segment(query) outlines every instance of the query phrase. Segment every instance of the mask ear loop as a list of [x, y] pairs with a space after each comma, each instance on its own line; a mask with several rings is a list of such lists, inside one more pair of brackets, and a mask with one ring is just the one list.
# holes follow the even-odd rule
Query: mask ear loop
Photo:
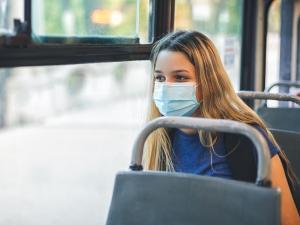
[[199, 83], [193, 86], [195, 87], [196, 88], [201, 84]]
[[[197, 94], [197, 87], [200, 85], [200, 83], [197, 84], [193, 86], [195, 88], [195, 94]], [[203, 100], [198, 100], [197, 97], [196, 97], [198, 103], [202, 103], [203, 102]], [[197, 96], [197, 95], [196, 96]]]

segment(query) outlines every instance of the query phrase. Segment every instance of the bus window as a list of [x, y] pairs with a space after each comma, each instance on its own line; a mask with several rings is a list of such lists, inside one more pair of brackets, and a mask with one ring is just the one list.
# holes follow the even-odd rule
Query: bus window
[[113, 187], [116, 171], [128, 169], [134, 138], [144, 122], [148, 97], [147, 90], [147, 85], [150, 80], [150, 61], [133, 61], [131, 62], [107, 63], [61, 66], [24, 67], [0, 70], [1, 84], [1, 102], [0, 113], [2, 120], [0, 136], [0, 209], [1, 215], [0, 224], [19, 224], [44, 225], [83, 224], [96, 225], [105, 223]]
[[209, 36], [214, 42], [219, 51], [223, 62], [236, 90], [238, 90], [240, 85], [240, 68], [241, 46], [242, 9], [243, 4], [243, 0], [233, 0], [227, 1], [223, 0], [219, 1], [201, 0], [177, 0], [175, 8], [175, 30], [186, 29], [195, 29]]
[[[112, 1], [107, 0], [101, 1], [91, 0], [87, 1], [79, 0], [66, 0], [60, 1], [56, 0], [52, 1], [48, 0], [43, 1], [31, 0], [25, 1], [25, 6], [21, 5], [18, 0], [0, 0], [0, 7], [4, 6], [12, 11], [24, 11], [24, 19], [15, 20], [13, 28], [15, 32], [10, 35], [0, 32], [0, 67], [53, 65], [70, 64], [101, 62], [112, 62], [138, 60], [148, 60], [150, 55], [152, 36], [152, 29], [156, 29], [157, 25], [150, 25], [150, 18], [157, 18], [161, 15], [159, 10], [150, 11], [150, 6], [154, 5], [148, 0], [140, 0], [128, 1], [124, 0]], [[16, 16], [11, 17], [1, 9], [0, 18], [3, 17], [4, 21], [0, 27], [9, 27], [9, 24]], [[157, 7], [160, 8], [163, 2], [160, 2]], [[159, 36], [161, 32], [154, 34]]]
[[[144, 44], [148, 43], [149, 35], [149, 0], [139, 0], [129, 1], [121, 0], [113, 1], [105, 0], [101, 1], [91, 0], [86, 1], [82, 0], [49, 0], [41, 1], [37, 0], [25, 1], [20, 1], [26, 4], [19, 4], [19, 0], [0, 0], [0, 37], [6, 36], [16, 30], [15, 36], [23, 32], [29, 35], [34, 44], [52, 43], [75, 44], [81, 43], [98, 44]], [[25, 45], [29, 43], [28, 39], [20, 43], [20, 37], [15, 40], [11, 41], [0, 40], [0, 47], [3, 43], [10, 45], [17, 42], [18, 45]], [[18, 25], [15, 24], [14, 19], [18, 19]]]
[[[135, 43], [143, 43], [147, 42], [148, 32], [148, 10], [149, 0], [144, 0], [126, 1], [122, 0], [112, 1], [106, 0], [102, 1], [88, 0], [48, 0], [42, 1], [36, 0], [32, 0], [32, 33], [35, 41], [54, 41], [61, 37], [71, 37], [74, 39], [87, 37], [90, 42], [102, 38], [102, 41], [107, 41], [119, 38], [116, 42]], [[70, 38], [68, 42], [73, 41]]]
[[[268, 16], [268, 24], [266, 50], [266, 68], [265, 87], [268, 87], [279, 80], [279, 76], [280, 54], [280, 15], [281, 1], [279, 0], [274, 0], [269, 9]], [[278, 93], [278, 87], [274, 87], [273, 91]]]

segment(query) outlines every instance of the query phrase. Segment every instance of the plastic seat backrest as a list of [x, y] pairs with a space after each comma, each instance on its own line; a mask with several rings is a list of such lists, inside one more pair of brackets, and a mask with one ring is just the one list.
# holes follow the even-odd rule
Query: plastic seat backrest
[[257, 186], [254, 184], [244, 182], [211, 177], [179, 173], [153, 172], [121, 172], [116, 177], [114, 191], [109, 213], [106, 225], [194, 225], [198, 224], [221, 225], [251, 225], [255, 224], [266, 225], [280, 225], [280, 193], [275, 189]]
[[291, 163], [293, 169], [297, 176], [298, 177], [300, 177], [300, 132], [296, 132], [283, 130], [274, 129], [270, 129], [275, 139], [278, 143], [281, 148], [283, 149]]
[[257, 109], [257, 111], [258, 115], [264, 120], [266, 124], [269, 128], [286, 130], [300, 132], [300, 108], [268, 108], [264, 106]]

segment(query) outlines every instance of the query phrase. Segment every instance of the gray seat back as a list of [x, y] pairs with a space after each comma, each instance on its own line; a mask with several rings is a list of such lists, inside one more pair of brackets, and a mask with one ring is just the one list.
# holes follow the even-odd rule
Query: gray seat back
[[[300, 132], [300, 108], [268, 108], [265, 103], [261, 106], [257, 110], [258, 115], [265, 121], [266, 125], [270, 128], [287, 130]], [[278, 94], [262, 92], [246, 91], [241, 91], [237, 93], [242, 99], [250, 99], [254, 100], [259, 99], [268, 100], [289, 101], [294, 103], [300, 105], [300, 98], [294, 95], [286, 94], [281, 94], [283, 93]], [[286, 83], [287, 86], [292, 86], [295, 84]], [[274, 85], [283, 84], [281, 83], [277, 83]]]
[[278, 190], [268, 187], [270, 174], [270, 155], [266, 141], [256, 129], [245, 124], [234, 121], [176, 117], [165, 117], [153, 120], [141, 131], [134, 145], [131, 164], [131, 169], [142, 170], [141, 162], [143, 153], [143, 146], [147, 137], [151, 132], [159, 127], [171, 127], [203, 129], [211, 131], [216, 131], [232, 133], [237, 132], [245, 135], [253, 142], [257, 149], [258, 162], [256, 184], [219, 178], [188, 174], [179, 173], [155, 172], [121, 172], [116, 176], [114, 190], [106, 225], [195, 225], [199, 224], [216, 225], [251, 225], [255, 224], [266, 225], [280, 225], [280, 194]]
[[293, 169], [297, 176], [298, 177], [300, 177], [300, 134], [299, 132], [295, 132], [289, 131], [284, 130], [270, 129], [274, 137], [282, 149], [283, 149], [291, 163]]
[[257, 113], [264, 121], [269, 128], [286, 130], [300, 132], [300, 108], [270, 108], [263, 106], [257, 109]]
[[280, 225], [280, 193], [275, 189], [260, 187], [253, 184], [218, 178], [176, 173], [150, 172], [123, 172], [118, 174], [116, 178], [112, 201], [107, 221], [107, 225], [194, 225], [202, 224], [213, 225], [252, 225], [256, 224], [265, 225]]

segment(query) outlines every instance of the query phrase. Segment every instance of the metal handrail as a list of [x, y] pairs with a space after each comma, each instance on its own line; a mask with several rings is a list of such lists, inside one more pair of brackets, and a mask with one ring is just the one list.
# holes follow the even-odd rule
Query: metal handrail
[[270, 92], [271, 89], [276, 86], [282, 86], [291, 87], [295, 87], [300, 88], [300, 82], [296, 82], [295, 80], [295, 82], [285, 81], [281, 81], [277, 82], [273, 84], [267, 88], [266, 87], [265, 92]]
[[264, 92], [246, 91], [240, 91], [237, 93], [240, 98], [245, 99], [256, 99], [271, 100], [286, 101], [290, 101], [300, 105], [300, 97], [294, 95], [288, 94], [268, 93]]
[[254, 144], [257, 152], [258, 158], [257, 175], [255, 184], [260, 185], [264, 185], [270, 181], [270, 154], [267, 143], [265, 139], [261, 133], [254, 128], [249, 125], [239, 122], [230, 120], [212, 119], [197, 118], [187, 117], [160, 117], [147, 123], [143, 129], [139, 133], [134, 143], [132, 154], [131, 163], [130, 169], [135, 170], [143, 170], [142, 163], [144, 144], [149, 134], [155, 130], [162, 127], [167, 128], [184, 128], [199, 129], [214, 132], [236, 133], [246, 135]]

